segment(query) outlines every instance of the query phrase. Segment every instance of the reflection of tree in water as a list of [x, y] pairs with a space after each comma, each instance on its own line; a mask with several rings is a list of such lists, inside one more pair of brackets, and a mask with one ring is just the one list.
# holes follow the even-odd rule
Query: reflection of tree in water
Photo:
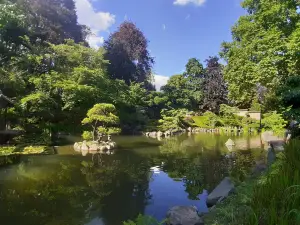
[[123, 157], [122, 153], [112, 156], [103, 156], [102, 165], [98, 165], [93, 163], [89, 163], [85, 162], [82, 171], [86, 176], [87, 182], [98, 196], [103, 197], [101, 202], [104, 206], [98, 216], [101, 216], [107, 225], [117, 225], [126, 220], [134, 218], [140, 213], [143, 213], [146, 205], [151, 197], [148, 189], [150, 177], [149, 171], [150, 167], [149, 161], [145, 159], [141, 159], [139, 155], [132, 153], [128, 151]]
[[242, 174], [246, 174], [253, 162], [253, 158], [251, 152], [240, 152], [235, 155], [236, 158], [227, 158], [220, 154], [220, 149], [223, 148], [224, 137], [219, 139], [215, 137], [213, 142], [214, 146], [210, 143], [209, 149], [205, 149], [206, 145], [202, 144], [202, 140], [193, 139], [193, 137], [191, 137], [183, 142], [180, 138], [175, 138], [164, 140], [164, 144], [159, 148], [162, 154], [158, 156], [164, 163], [163, 169], [167, 172], [169, 176], [175, 180], [181, 180], [183, 181], [190, 199], [197, 199], [197, 196], [202, 193], [203, 189], [210, 191], [215, 188], [222, 179], [230, 174], [237, 177], [242, 178]]
[[18, 170], [17, 179], [11, 180], [6, 182], [1, 191], [0, 197], [1, 201], [0, 210], [2, 223], [7, 225], [14, 224], [29, 224], [27, 225], [43, 224], [47, 225], [53, 224], [57, 225], [70, 224], [82, 224], [86, 221], [85, 210], [89, 207], [90, 201], [83, 201], [83, 199], [94, 199], [95, 197], [88, 189], [83, 179], [76, 179], [76, 183], [74, 183], [76, 173], [80, 173], [81, 172], [70, 164], [61, 163], [56, 170], [55, 168], [47, 168], [53, 171], [42, 177], [31, 171], [26, 171], [26, 167], [22, 164], [20, 165]]
[[126, 156], [103, 156], [103, 161], [101, 166], [96, 163], [81, 161], [80, 159], [70, 157], [62, 159], [60, 165], [55, 164], [47, 166], [48, 171], [41, 177], [34, 173], [30, 169], [30, 165], [21, 165], [18, 170], [17, 179], [6, 181], [0, 191], [0, 209], [1, 223], [8, 225], [23, 224], [33, 225], [37, 224], [50, 225], [70, 225], [84, 224], [96, 217], [102, 217], [106, 225], [115, 225], [122, 224], [122, 221], [135, 218], [139, 213], [143, 213], [147, 200], [151, 197], [148, 190], [149, 176], [149, 170], [150, 166], [147, 160], [141, 159], [138, 155], [127, 152]]

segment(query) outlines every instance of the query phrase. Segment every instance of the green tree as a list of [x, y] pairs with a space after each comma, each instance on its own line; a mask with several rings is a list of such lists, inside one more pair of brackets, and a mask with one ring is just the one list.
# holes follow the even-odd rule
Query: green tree
[[190, 96], [190, 91], [186, 88], [187, 86], [187, 78], [186, 78], [182, 75], [173, 75], [175, 76], [171, 76], [166, 85], [161, 88], [164, 94], [168, 97], [169, 103], [168, 103], [171, 107], [176, 108], [192, 108], [192, 102]]
[[105, 135], [119, 133], [120, 129], [115, 126], [119, 124], [119, 119], [117, 115], [116, 114], [116, 109], [114, 105], [110, 104], [100, 103], [102, 104], [97, 104], [87, 112], [87, 117], [83, 119], [82, 124], [87, 124], [91, 125], [93, 130], [92, 132], [93, 136], [93, 140], [95, 140], [96, 131], [98, 130], [98, 132]]
[[162, 117], [159, 121], [160, 124], [159, 129], [163, 131], [172, 130], [177, 130], [181, 128], [185, 128], [186, 125], [183, 120], [184, 119], [188, 112], [188, 110], [184, 109], [176, 109], [178, 110], [173, 109], [167, 110], [168, 109], [163, 109], [161, 112], [161, 117]]
[[186, 72], [183, 74], [187, 77], [203, 77], [204, 73], [204, 69], [202, 64], [200, 63], [198, 59], [194, 58], [190, 58], [192, 59], [189, 59], [187, 64], [186, 65]]
[[295, 74], [299, 74], [299, 54], [297, 54], [297, 40], [299, 40], [299, 22], [300, 14], [296, 11], [300, 3], [296, 0], [288, 0], [284, 1], [274, 0], [245, 0], [242, 4], [243, 8], [247, 10], [248, 14], [241, 17], [232, 29], [233, 42], [222, 43], [222, 50], [221, 55], [228, 63], [225, 69], [225, 78], [229, 85], [229, 97], [238, 105], [242, 107], [249, 107], [252, 101], [256, 96], [256, 84], [259, 83], [268, 88], [268, 96], [273, 94], [278, 86], [289, 76]]

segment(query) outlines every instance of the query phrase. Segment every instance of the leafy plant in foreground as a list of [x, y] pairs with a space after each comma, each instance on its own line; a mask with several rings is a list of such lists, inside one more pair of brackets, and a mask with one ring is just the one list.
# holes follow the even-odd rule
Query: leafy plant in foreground
[[167, 221], [165, 220], [164, 220], [160, 222], [159, 222], [154, 218], [150, 216], [142, 215], [140, 214], [134, 221], [130, 220], [123, 223], [123, 225], [162, 225]]

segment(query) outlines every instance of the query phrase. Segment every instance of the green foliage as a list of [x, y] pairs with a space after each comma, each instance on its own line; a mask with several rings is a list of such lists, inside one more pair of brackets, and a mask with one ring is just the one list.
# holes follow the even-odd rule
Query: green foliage
[[168, 98], [169, 102], [168, 103], [169, 106], [179, 108], [186, 108], [191, 109], [193, 104], [192, 100], [190, 97], [192, 96], [191, 92], [192, 91], [187, 88], [188, 79], [186, 78], [182, 75], [175, 75], [171, 77], [170, 78], [166, 85], [161, 88], [163, 92]]
[[205, 71], [203, 66], [199, 61], [199, 60], [195, 58], [190, 58], [192, 59], [189, 59], [187, 64], [186, 65], [186, 71], [184, 75], [188, 77], [199, 77], [203, 76]]
[[245, 0], [242, 4], [243, 8], [247, 10], [248, 14], [241, 16], [232, 29], [233, 42], [229, 43], [227, 42], [222, 44], [222, 56], [228, 63], [225, 69], [225, 78], [229, 85], [229, 97], [242, 107], [249, 107], [252, 101], [257, 95], [255, 86], [259, 83], [268, 88], [268, 92], [266, 98], [273, 94], [276, 90], [288, 76], [299, 74], [299, 54], [297, 57], [296, 52], [299, 47], [295, 45], [297, 40], [299, 40], [299, 19], [300, 15], [297, 11], [298, 1], [292, 0], [283, 1], [271, 0], [270, 1], [264, 0], [259, 1], [253, 0]]
[[164, 109], [161, 111], [162, 119], [159, 120], [160, 125], [159, 126], [159, 130], [164, 131], [172, 129], [175, 130], [186, 127], [186, 125], [183, 120], [186, 116], [188, 112], [186, 109], [176, 109], [178, 110], [172, 109], [170, 110]]
[[250, 205], [251, 201], [251, 195], [253, 191], [256, 181], [253, 179], [242, 183], [237, 187], [235, 193], [237, 194], [232, 195], [227, 198], [222, 202], [216, 205], [216, 208], [209, 213], [203, 217], [205, 224], [222, 225], [228, 225], [226, 224], [235, 225], [248, 224], [245, 218], [247, 218], [252, 212]]
[[1, 146], [0, 149], [0, 153], [1, 157], [3, 155], [9, 155], [13, 153], [16, 149], [16, 147], [14, 146]]
[[139, 214], [137, 218], [134, 221], [130, 220], [123, 223], [123, 225], [161, 225], [165, 224], [166, 220], [159, 222], [154, 218], [153, 217]]
[[111, 104], [101, 103], [102, 104], [97, 104], [87, 112], [87, 117], [83, 119], [82, 124], [86, 124], [91, 125], [93, 129], [92, 134], [93, 140], [95, 140], [95, 134], [97, 128], [98, 132], [106, 135], [111, 134], [115, 134], [120, 132], [120, 128], [114, 127], [119, 124], [119, 119], [117, 115], [116, 114], [116, 110], [115, 106]]
[[232, 107], [228, 105], [224, 104], [221, 104], [220, 107], [220, 114], [225, 117], [231, 116], [237, 113], [238, 113], [239, 109], [236, 107]]
[[214, 128], [220, 126], [222, 126], [222, 123], [219, 117], [215, 114], [209, 111], [207, 111], [201, 116], [193, 116], [192, 118], [194, 122], [194, 126], [195, 125], [202, 128]]
[[276, 133], [282, 133], [287, 123], [288, 122], [284, 120], [281, 114], [279, 114], [276, 112], [270, 112], [272, 113], [267, 113], [263, 115], [262, 124], [265, 129], [274, 131]]
[[299, 75], [295, 75], [287, 78], [282, 86], [278, 89], [276, 93], [279, 97], [278, 101], [276, 102], [280, 107], [280, 111], [283, 112], [284, 116], [290, 118], [291, 115], [295, 116], [299, 118], [300, 114], [300, 100], [299, 102], [300, 94], [300, 77]]
[[261, 105], [258, 101], [258, 98], [254, 98], [251, 104], [250, 109], [252, 111], [260, 111], [261, 109]]
[[253, 224], [258, 222], [258, 217], [261, 224], [297, 224], [300, 222], [299, 218], [300, 206], [300, 191], [299, 187], [300, 181], [300, 170], [299, 165], [300, 161], [299, 140], [292, 140], [285, 148], [285, 154], [277, 157], [277, 161], [272, 167], [270, 172], [265, 177], [261, 178], [259, 183], [255, 187], [251, 203], [253, 211], [250, 215], [249, 222]]
[[93, 135], [92, 132], [88, 131], [84, 131], [82, 135], [82, 138], [85, 140], [89, 141], [93, 139]]
[[246, 132], [249, 128], [259, 129], [260, 127], [260, 121], [249, 117], [244, 117], [241, 122], [242, 126]]
[[47, 146], [37, 146], [39, 145], [31, 146], [27, 146], [19, 145], [17, 146], [0, 146], [0, 156], [14, 155], [14, 154], [18, 155], [20, 154], [24, 155], [37, 154], [42, 154], [46, 153], [47, 149]]
[[242, 120], [244, 118], [237, 115], [238, 111], [238, 108], [236, 107], [232, 107], [228, 105], [222, 104], [220, 106], [220, 111], [221, 119], [224, 125], [227, 126], [232, 126], [237, 127], [242, 125]]

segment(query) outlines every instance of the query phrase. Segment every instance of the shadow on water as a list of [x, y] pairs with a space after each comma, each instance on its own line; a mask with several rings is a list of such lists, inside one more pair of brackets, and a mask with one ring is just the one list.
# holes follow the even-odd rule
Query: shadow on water
[[[105, 225], [121, 225], [123, 221], [134, 218], [140, 213], [154, 216], [158, 219], [162, 219], [169, 208], [175, 205], [196, 205], [200, 211], [206, 211], [205, 200], [207, 193], [213, 189], [225, 176], [231, 175], [239, 179], [243, 179], [243, 177], [251, 167], [256, 158], [260, 156], [259, 151], [248, 150], [235, 152], [234, 157], [226, 157], [228, 150], [224, 144], [229, 137], [200, 134], [202, 135], [182, 136], [159, 141], [142, 137], [118, 137], [117, 141], [121, 148], [111, 155], [91, 154], [84, 156], [75, 152], [70, 145], [57, 148], [59, 154], [50, 156], [37, 156], [29, 157], [18, 165], [14, 165], [7, 169], [0, 171], [2, 175], [0, 186], [0, 215], [3, 224], [58, 225], [68, 224]], [[247, 142], [250, 149], [248, 138], [239, 138], [234, 141]]]

